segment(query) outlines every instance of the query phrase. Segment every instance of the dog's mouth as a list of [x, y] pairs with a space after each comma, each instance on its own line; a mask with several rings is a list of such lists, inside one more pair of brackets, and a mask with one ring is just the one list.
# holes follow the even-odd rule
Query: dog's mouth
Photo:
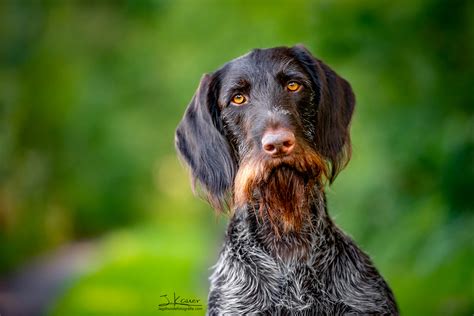
[[274, 157], [261, 157], [260, 163], [256, 164], [261, 164], [266, 174], [265, 178], [266, 178], [275, 172], [281, 169], [287, 172], [293, 172], [306, 179], [313, 177], [325, 176], [327, 167], [324, 159], [311, 149], [307, 149], [300, 147], [293, 154]]
[[278, 173], [283, 173], [287, 175], [291, 174], [292, 175], [299, 177], [303, 179], [306, 184], [309, 180], [309, 179], [315, 176], [317, 172], [315, 172], [314, 168], [309, 168], [308, 166], [304, 166], [296, 163], [292, 161], [285, 161], [283, 158], [282, 160], [272, 164], [268, 169], [267, 175], [263, 178], [264, 182], [268, 181], [268, 179], [274, 176]]
[[311, 150], [302, 154], [279, 157], [269, 159], [264, 157], [252, 158], [242, 161], [236, 176], [234, 188], [234, 201], [237, 207], [242, 207], [249, 204], [257, 207], [259, 216], [270, 223], [277, 233], [293, 231], [298, 230], [309, 217], [308, 199], [315, 184], [321, 181], [326, 172], [326, 165], [323, 159]]

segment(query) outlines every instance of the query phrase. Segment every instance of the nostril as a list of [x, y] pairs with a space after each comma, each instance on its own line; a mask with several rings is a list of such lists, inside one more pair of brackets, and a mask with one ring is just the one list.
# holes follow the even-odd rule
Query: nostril
[[294, 143], [294, 141], [292, 140], [287, 140], [283, 142], [283, 146], [286, 147], [291, 147]]
[[264, 150], [269, 152], [273, 152], [275, 150], [275, 146], [272, 144], [265, 144], [264, 146]]

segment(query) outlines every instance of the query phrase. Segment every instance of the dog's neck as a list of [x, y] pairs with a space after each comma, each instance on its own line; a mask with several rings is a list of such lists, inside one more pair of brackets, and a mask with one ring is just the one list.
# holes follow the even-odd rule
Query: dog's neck
[[230, 238], [239, 238], [239, 236], [251, 236], [249, 242], [255, 242], [257, 247], [261, 247], [272, 256], [286, 262], [298, 262], [309, 260], [313, 251], [317, 248], [324, 247], [322, 244], [328, 241], [331, 236], [334, 225], [327, 212], [325, 193], [319, 186], [315, 186], [308, 198], [308, 215], [306, 219], [298, 230], [292, 230], [285, 232], [275, 230], [275, 223], [271, 223], [268, 218], [259, 213], [263, 211], [254, 205], [247, 205], [247, 207], [236, 210], [229, 226], [228, 234]]

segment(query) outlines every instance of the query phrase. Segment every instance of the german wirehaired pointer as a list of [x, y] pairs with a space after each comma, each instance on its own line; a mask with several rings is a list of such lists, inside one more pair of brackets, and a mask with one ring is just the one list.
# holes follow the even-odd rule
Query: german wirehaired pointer
[[229, 210], [230, 220], [224, 245], [212, 275], [208, 304], [208, 315], [398, 315], [398, 309], [391, 290], [363, 251], [333, 223], [327, 212], [324, 184], [330, 184], [350, 158], [351, 149], [349, 127], [355, 103], [354, 94], [349, 84], [321, 61], [317, 59], [303, 46], [255, 50], [226, 64], [215, 72], [204, 76], [176, 131], [176, 148], [190, 168], [193, 180], [209, 203], [218, 211]]

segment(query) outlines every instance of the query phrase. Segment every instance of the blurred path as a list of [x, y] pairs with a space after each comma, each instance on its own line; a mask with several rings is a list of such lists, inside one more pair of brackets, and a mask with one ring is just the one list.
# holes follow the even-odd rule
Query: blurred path
[[4, 279], [0, 280], [0, 316], [18, 316], [45, 315], [51, 305], [59, 294], [67, 288], [69, 282], [92, 266], [92, 258], [96, 252], [96, 248], [94, 242], [81, 242], [65, 246], [52, 253], [41, 256]]

